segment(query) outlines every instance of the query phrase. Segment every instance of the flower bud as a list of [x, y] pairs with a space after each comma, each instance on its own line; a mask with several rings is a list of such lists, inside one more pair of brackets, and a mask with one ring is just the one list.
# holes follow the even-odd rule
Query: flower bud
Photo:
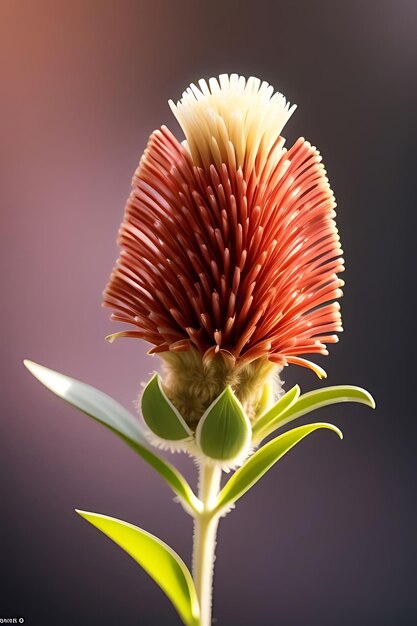
[[205, 456], [228, 465], [236, 463], [246, 455], [249, 450], [251, 439], [251, 426], [250, 421], [241, 404], [229, 385], [212, 403], [205, 412], [198, 424], [196, 432], [196, 440], [197, 444]]
[[141, 407], [143, 418], [149, 429], [159, 438], [169, 441], [180, 441], [188, 439], [192, 436], [192, 432], [179, 412], [174, 405], [170, 402], [163, 389], [158, 375], [155, 374], [145, 388], [141, 400]]

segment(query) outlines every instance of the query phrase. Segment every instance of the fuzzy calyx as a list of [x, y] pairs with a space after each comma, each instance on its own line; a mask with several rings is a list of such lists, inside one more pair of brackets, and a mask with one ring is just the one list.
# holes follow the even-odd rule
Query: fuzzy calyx
[[279, 375], [282, 368], [262, 357], [249, 363], [239, 366], [222, 351], [212, 354], [208, 357], [202, 357], [198, 351], [193, 348], [187, 351], [159, 353], [163, 360], [163, 384], [165, 393], [184, 418], [190, 428], [195, 429], [201, 417], [209, 406], [223, 391], [229, 384], [241, 403], [250, 420], [254, 419], [259, 411], [265, 399], [265, 388], [274, 387], [274, 393], [269, 395], [272, 401], [274, 395], [278, 397], [282, 393]]

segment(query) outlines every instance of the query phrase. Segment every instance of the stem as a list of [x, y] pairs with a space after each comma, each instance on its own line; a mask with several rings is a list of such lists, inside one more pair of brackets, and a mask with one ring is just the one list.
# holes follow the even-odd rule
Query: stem
[[216, 537], [219, 520], [219, 514], [213, 514], [212, 509], [215, 505], [216, 499], [220, 489], [221, 469], [214, 464], [202, 464], [200, 468], [199, 497], [204, 506], [203, 512], [196, 515], [194, 523], [193, 568], [193, 575], [200, 606], [201, 626], [211, 626], [212, 592], [213, 570], [215, 557]]

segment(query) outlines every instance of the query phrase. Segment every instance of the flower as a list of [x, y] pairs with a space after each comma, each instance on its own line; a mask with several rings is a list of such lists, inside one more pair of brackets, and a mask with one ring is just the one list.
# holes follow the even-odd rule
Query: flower
[[[150, 353], [159, 353], [169, 365], [165, 385], [179, 404], [191, 404], [188, 389], [199, 379], [198, 392], [204, 395], [201, 406], [190, 412], [196, 416], [227, 383], [243, 389], [270, 375], [272, 370], [291, 363], [309, 367], [321, 375], [321, 368], [301, 357], [308, 354], [327, 354], [326, 344], [338, 341], [335, 333], [342, 330], [339, 303], [343, 282], [336, 276], [344, 269], [334, 211], [335, 202], [319, 152], [301, 137], [287, 151], [280, 133], [294, 110], [267, 82], [231, 74], [190, 85], [177, 104], [169, 103], [187, 138], [181, 145], [165, 125], [153, 132], [133, 178], [133, 186], [119, 233], [120, 255], [104, 293], [104, 305], [114, 309], [113, 319], [131, 324], [135, 329], [116, 333], [109, 338], [138, 337], [154, 345]], [[173, 391], [174, 379], [183, 378], [182, 393]], [[239, 372], [239, 385], [233, 376]]]

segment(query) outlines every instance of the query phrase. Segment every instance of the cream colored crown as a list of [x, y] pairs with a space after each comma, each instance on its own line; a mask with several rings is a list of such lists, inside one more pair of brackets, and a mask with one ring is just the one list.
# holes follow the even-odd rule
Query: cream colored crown
[[275, 92], [272, 86], [252, 76], [247, 81], [243, 76], [222, 74], [218, 79], [210, 78], [208, 83], [202, 79], [198, 82], [199, 88], [193, 84], [184, 92], [180, 101], [176, 104], [170, 100], [169, 104], [184, 132], [186, 139], [185, 145], [188, 149], [195, 164], [208, 169], [211, 164], [220, 165], [225, 163], [250, 172], [257, 158], [263, 161], [269, 156], [277, 163], [282, 153], [283, 141], [279, 142], [280, 133], [296, 107], [289, 104], [281, 93]]

